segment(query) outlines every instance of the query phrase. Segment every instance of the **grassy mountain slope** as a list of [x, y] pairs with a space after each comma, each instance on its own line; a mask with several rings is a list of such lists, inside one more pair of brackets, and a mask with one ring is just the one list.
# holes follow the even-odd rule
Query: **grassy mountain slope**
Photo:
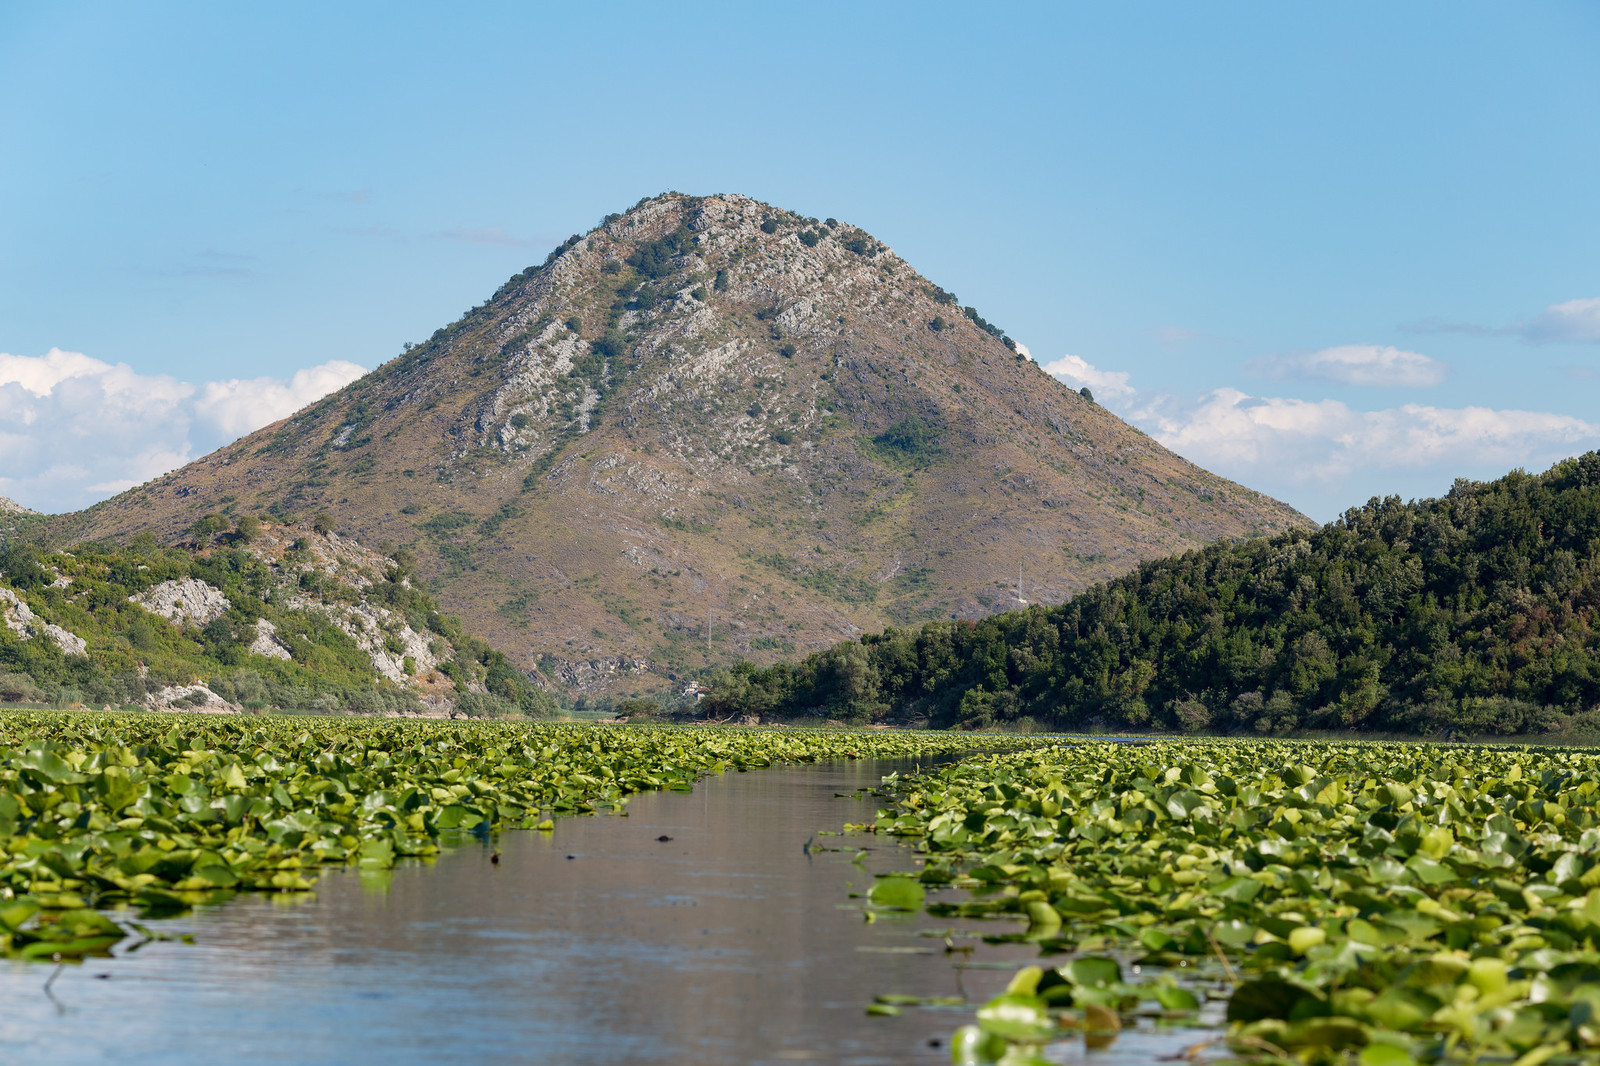
[[1532, 732], [1572, 725], [1600, 728], [1600, 645], [1595, 630], [1600, 601], [1600, 454], [1592, 452], [1536, 476], [1516, 472], [1491, 483], [1459, 482], [1445, 498], [1410, 503], [1377, 498], [1319, 530], [1295, 529], [1274, 537], [1212, 547], [1145, 564], [1132, 574], [1091, 588], [1060, 607], [1007, 613], [973, 625], [945, 623], [860, 638], [800, 663], [761, 670], [747, 665], [721, 678], [708, 704], [715, 712], [865, 718], [908, 713], [972, 727], [1029, 716], [1052, 725], [1276, 732], [1305, 728], [1488, 733]]
[[1019, 357], [998, 331], [858, 228], [795, 216], [742, 196], [651, 198], [561, 248], [421, 345], [310, 408], [166, 476], [55, 524], [59, 535], [124, 539], [147, 529], [171, 540], [206, 512], [298, 514], [326, 510], [363, 542], [411, 545], [429, 588], [474, 631], [559, 683], [622, 693], [743, 657], [772, 660], [891, 623], [986, 616], [1026, 601], [1053, 603], [1144, 560], [1216, 540], [1278, 531], [1307, 521], [1287, 506], [1196, 468]]
[[411, 584], [405, 566], [340, 537], [246, 521], [240, 529], [192, 548], [160, 547], [148, 536], [127, 547], [92, 542], [49, 554], [15, 541], [0, 551], [0, 700], [228, 711], [277, 709], [367, 713], [548, 713], [555, 704], [498, 654], [470, 635]]

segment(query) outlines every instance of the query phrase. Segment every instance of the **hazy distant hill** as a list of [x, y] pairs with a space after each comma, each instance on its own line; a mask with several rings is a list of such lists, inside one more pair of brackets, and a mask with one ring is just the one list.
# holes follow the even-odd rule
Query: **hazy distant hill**
[[984, 616], [1028, 601], [1053, 603], [1145, 560], [1213, 541], [1309, 524], [1290, 507], [1195, 467], [1018, 356], [998, 331], [858, 228], [796, 216], [745, 197], [663, 194], [561, 247], [430, 339], [299, 414], [56, 525], [73, 536], [126, 537], [148, 528], [170, 539], [209, 511], [330, 515], [367, 545], [415, 545], [423, 579], [470, 629], [558, 682], [621, 692], [684, 677], [710, 662], [794, 655], [883, 624]]

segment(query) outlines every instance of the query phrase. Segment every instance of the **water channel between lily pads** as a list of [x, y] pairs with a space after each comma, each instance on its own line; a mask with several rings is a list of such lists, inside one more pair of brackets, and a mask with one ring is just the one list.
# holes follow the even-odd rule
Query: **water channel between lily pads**
[[[910, 764], [862, 761], [728, 774], [699, 783], [691, 794], [655, 793], [634, 797], [628, 815], [558, 819], [555, 833], [507, 832], [496, 841], [501, 861], [471, 838], [433, 863], [402, 866], [380, 883], [341, 868], [323, 876], [314, 895], [292, 899], [250, 895], [157, 925], [166, 933], [193, 933], [194, 944], [156, 941], [129, 955], [64, 967], [45, 995], [49, 965], [13, 963], [1, 969], [0, 1058], [9, 1063], [288, 1061], [297, 1062], [779, 1063], [805, 1061], [850, 1064], [949, 1062], [948, 1036], [1036, 950], [1024, 944], [985, 946], [970, 933], [1004, 931], [995, 924], [900, 914], [866, 923], [851, 890], [866, 892], [874, 872], [913, 869], [912, 850], [887, 839], [813, 835], [870, 818], [879, 801], [851, 794]], [[1147, 1062], [1195, 1041], [1194, 1035], [1127, 1033], [1109, 1053], [1087, 1053], [1099, 1064]], [[865, 1009], [877, 993], [968, 997], [967, 1008], [909, 1008], [897, 1017], [869, 1017]], [[966, 966], [930, 930], [966, 930], [958, 945], [977, 945]], [[835, 847], [856, 843], [872, 849], [855, 863], [856, 850], [806, 852], [806, 843]], [[1056, 1049], [1051, 1058], [1084, 1056], [1080, 1047]]]

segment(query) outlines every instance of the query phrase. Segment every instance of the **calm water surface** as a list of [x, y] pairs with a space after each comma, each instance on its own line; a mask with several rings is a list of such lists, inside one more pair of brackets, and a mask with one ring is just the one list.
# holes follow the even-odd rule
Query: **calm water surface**
[[[431, 864], [411, 864], [376, 882], [345, 869], [326, 874], [308, 899], [248, 896], [159, 925], [163, 931], [193, 933], [194, 944], [152, 943], [133, 954], [63, 968], [46, 997], [47, 966], [0, 966], [0, 1061], [21, 1063], [262, 1061], [283, 1062], [789, 1063], [803, 1061], [855, 1064], [948, 1062], [947, 1038], [972, 1009], [908, 1009], [898, 1017], [867, 1017], [874, 994], [963, 995], [979, 1003], [1000, 990], [1016, 965], [1035, 956], [1028, 946], [979, 946], [967, 968], [931, 930], [1000, 931], [995, 924], [907, 915], [866, 923], [851, 890], [865, 891], [875, 871], [913, 869], [911, 850], [877, 838], [815, 836], [817, 830], [870, 819], [878, 803], [850, 794], [909, 764], [858, 762], [729, 774], [700, 783], [691, 794], [653, 793], [634, 798], [628, 815], [559, 819], [554, 834], [511, 832], [499, 838], [500, 864], [491, 865], [489, 847], [470, 841]], [[1127, 1034], [1113, 1054], [1088, 1054], [1095, 1063], [1146, 1062], [1194, 1042], [1192, 1034]], [[806, 853], [806, 843], [839, 847], [862, 842], [872, 850], [853, 863], [857, 851]], [[1083, 1058], [1081, 1050], [1061, 1048], [1051, 1058]]]

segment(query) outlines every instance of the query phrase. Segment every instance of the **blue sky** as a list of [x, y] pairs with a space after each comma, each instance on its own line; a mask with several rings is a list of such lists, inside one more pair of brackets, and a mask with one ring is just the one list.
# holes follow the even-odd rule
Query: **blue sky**
[[46, 511], [77, 507], [202, 453], [385, 360], [476, 303], [563, 238], [656, 191], [740, 191], [806, 214], [858, 223], [1024, 343], [1039, 361], [1192, 459], [1327, 519], [1374, 494], [1437, 495], [1457, 476], [1482, 478], [1600, 446], [1600, 7], [1582, 3], [874, 5], [410, 5], [18, 4], [0, 6], [0, 493]]

